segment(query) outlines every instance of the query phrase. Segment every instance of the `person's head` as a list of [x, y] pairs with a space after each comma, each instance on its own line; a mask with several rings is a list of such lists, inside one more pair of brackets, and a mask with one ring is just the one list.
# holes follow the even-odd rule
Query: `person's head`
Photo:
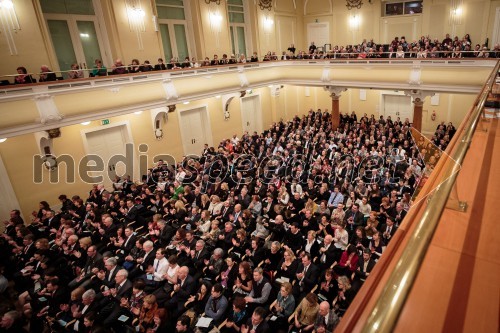
[[285, 250], [283, 254], [285, 260], [288, 260], [293, 261], [295, 259], [295, 255], [291, 249], [285, 249]]
[[317, 295], [311, 292], [312, 293], [308, 293], [305, 298], [306, 300], [309, 304], [309, 306], [313, 307], [317, 305], [318, 303], [318, 299]]
[[257, 307], [254, 311], [251, 318], [252, 324], [253, 326], [257, 326], [263, 321], [265, 317], [266, 311], [263, 307]]
[[368, 261], [370, 259], [371, 253], [369, 249], [367, 248], [366, 247], [363, 251], [363, 257], [364, 261]]
[[223, 291], [223, 287], [220, 283], [216, 283], [212, 288], [211, 293], [212, 298], [217, 298], [221, 297]]
[[328, 302], [326, 301], [324, 301], [320, 303], [319, 308], [319, 315], [323, 316], [323, 317], [327, 316], [330, 310], [330, 306]]
[[20, 318], [20, 314], [17, 311], [13, 310], [5, 313], [2, 318], [0, 323], [0, 327], [4, 328], [6, 331], [12, 327], [16, 321]]
[[178, 318], [177, 322], [176, 327], [177, 332], [187, 332], [190, 325], [191, 319], [186, 315], [182, 315], [182, 316]]
[[115, 281], [117, 285], [121, 285], [128, 277], [128, 271], [124, 269], [122, 269], [118, 271], [115, 276]]
[[156, 259], [160, 260], [164, 258], [166, 253], [167, 253], [167, 250], [163, 248], [156, 250]]
[[153, 242], [148, 240], [149, 241], [144, 242], [143, 246], [143, 250], [148, 253], [149, 252], [153, 249], [154, 246]]
[[292, 291], [292, 287], [291, 283], [287, 282], [285, 282], [281, 284], [281, 286], [280, 291], [282, 296], [285, 297], [289, 295], [290, 295], [291, 291]]
[[82, 303], [85, 305], [90, 305], [94, 300], [96, 296], [96, 292], [92, 289], [88, 289], [90, 290], [85, 291], [82, 296]]
[[86, 314], [85, 314], [83, 323], [85, 327], [92, 327], [94, 322], [96, 318], [96, 314], [94, 312], [90, 312]]
[[187, 266], [183, 266], [179, 268], [178, 273], [178, 278], [181, 280], [183, 280], [188, 276], [189, 272], [189, 268]]
[[17, 68], [17, 73], [20, 74], [25, 74], [23, 75], [27, 74], [27, 69], [25, 67], [21, 66]]
[[221, 248], [217, 248], [213, 251], [213, 255], [215, 259], [223, 258], [222, 257], [224, 252]]
[[152, 294], [148, 294], [150, 295], [146, 295], [143, 300], [143, 308], [147, 310], [153, 309], [155, 307], [156, 303], [156, 296]]
[[310, 254], [306, 252], [303, 256], [302, 258], [302, 262], [304, 266], [304, 267], [308, 267], [311, 263], [311, 256]]
[[263, 269], [259, 267], [258, 267], [254, 269], [253, 274], [254, 281], [256, 282], [260, 281], [263, 277]]
[[337, 278], [338, 284], [338, 286], [340, 290], [345, 290], [343, 291], [350, 289], [351, 287], [350, 281], [348, 277], [346, 276], [340, 276]]

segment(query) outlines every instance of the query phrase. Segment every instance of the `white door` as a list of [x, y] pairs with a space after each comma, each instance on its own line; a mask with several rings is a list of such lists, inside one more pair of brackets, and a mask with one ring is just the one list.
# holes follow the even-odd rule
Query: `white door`
[[384, 118], [390, 117], [394, 121], [399, 117], [402, 122], [403, 122], [408, 118], [411, 123], [413, 120], [413, 112], [412, 108], [411, 97], [402, 95], [383, 95], [384, 107], [383, 106], [384, 114]]
[[203, 107], [180, 112], [180, 122], [183, 145], [185, 155], [200, 155], [204, 147], [204, 143], [208, 143], [207, 138], [207, 132], [206, 124], [208, 120], [206, 116], [206, 109]]
[[241, 99], [242, 121], [243, 132], [247, 132], [252, 135], [254, 131], [261, 132], [262, 116], [259, 96], [249, 96]]
[[[124, 162], [126, 154], [126, 145], [128, 137], [126, 125], [121, 125], [96, 131], [89, 132], [85, 134], [87, 142], [88, 152], [90, 154], [99, 156], [104, 163], [104, 172], [92, 172], [91, 177], [102, 176], [105, 189], [112, 190], [112, 181], [116, 175], [121, 176], [130, 173], [132, 166], [126, 166]], [[123, 158], [118, 158], [119, 162], [113, 162], [117, 159], [109, 160], [114, 156], [123, 156]]]

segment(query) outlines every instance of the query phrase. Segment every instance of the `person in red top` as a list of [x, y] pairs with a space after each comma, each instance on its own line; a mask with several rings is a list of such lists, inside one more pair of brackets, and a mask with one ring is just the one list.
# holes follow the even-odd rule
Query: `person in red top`
[[342, 254], [340, 261], [336, 266], [335, 264], [334, 269], [335, 273], [339, 275], [339, 276], [343, 275], [350, 276], [357, 269], [359, 257], [356, 250], [356, 247], [350, 244]]

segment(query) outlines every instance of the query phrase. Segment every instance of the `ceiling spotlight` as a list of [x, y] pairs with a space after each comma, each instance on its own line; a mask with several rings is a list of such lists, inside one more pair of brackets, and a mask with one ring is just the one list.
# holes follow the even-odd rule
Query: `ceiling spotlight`
[[191, 102], [187, 101], [182, 103], [184, 104], [185, 105], [186, 105], [190, 103]]
[[134, 114], [139, 115], [143, 112], [141, 111], [138, 111], [134, 112]]
[[0, 143], [2, 143], [6, 141], [8, 139], [6, 138], [0, 138]]
[[86, 126], [90, 124], [92, 122], [88, 121], [84, 121], [86, 122], [82, 122], [81, 125]]
[[216, 95], [215, 98], [220, 99], [221, 97], [221, 95]]

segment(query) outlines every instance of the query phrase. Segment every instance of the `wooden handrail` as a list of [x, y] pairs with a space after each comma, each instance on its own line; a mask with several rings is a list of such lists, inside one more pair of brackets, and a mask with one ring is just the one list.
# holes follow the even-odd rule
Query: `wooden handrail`
[[[467, 152], [471, 140], [481, 116], [484, 104], [491, 90], [498, 72], [500, 63], [498, 61], [482, 90], [451, 141], [446, 151], [452, 158], [440, 158], [431, 176], [419, 194], [415, 205], [410, 209], [404, 222], [393, 237], [389, 246], [344, 316], [336, 332], [351, 332], [360, 330], [364, 332], [381, 332], [392, 331], [417, 274], [454, 184], [462, 162]], [[424, 204], [424, 199], [433, 192], [432, 200]]]

